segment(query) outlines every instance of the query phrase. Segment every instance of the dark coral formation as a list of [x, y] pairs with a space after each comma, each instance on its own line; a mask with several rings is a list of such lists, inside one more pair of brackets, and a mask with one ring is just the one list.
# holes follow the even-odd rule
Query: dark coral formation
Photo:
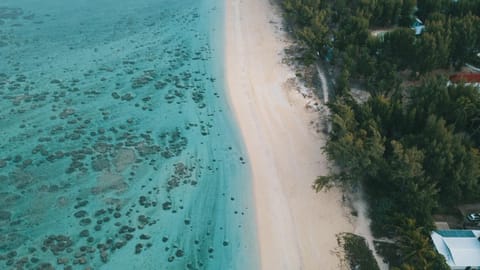
[[[1, 171], [0, 210], [0, 268], [13, 269], [94, 269], [108, 262], [117, 250], [125, 249], [133, 254], [143, 254], [153, 246], [161, 245], [165, 261], [181, 264], [190, 269], [201, 269], [203, 264], [200, 260], [214, 257], [211, 240], [215, 224], [209, 222], [209, 231], [200, 233], [194, 243], [197, 249], [181, 246], [178, 235], [170, 235], [160, 225], [162, 216], [174, 220], [188, 232], [197, 226], [195, 218], [186, 214], [187, 203], [175, 196], [184, 189], [194, 189], [202, 182], [204, 173], [213, 173], [217, 166], [203, 166], [207, 163], [186, 147], [190, 144], [204, 143], [213, 132], [215, 113], [220, 110], [211, 104], [207, 107], [206, 98], [217, 97], [215, 79], [199, 67], [211, 58], [212, 52], [207, 44], [195, 49], [191, 44], [181, 43], [146, 57], [157, 49], [148, 48], [142, 56], [143, 45], [138, 45], [136, 53], [109, 62], [99, 58], [87, 63], [88, 70], [78, 66], [65, 67], [56, 73], [55, 60], [40, 56], [31, 63], [38, 66], [38, 70], [24, 69], [21, 55], [8, 56], [9, 70], [0, 74], [0, 101], [3, 109], [0, 113], [0, 124], [16, 132], [14, 136], [0, 134], [2, 140], [9, 143], [1, 146], [0, 167]], [[14, 8], [0, 7], [0, 50], [10, 50], [16, 44], [32, 45], [30, 40], [22, 40], [16, 33], [29, 23], [41, 28], [42, 19], [55, 21], [54, 15], [36, 15]], [[193, 11], [177, 20], [195, 21], [198, 16]], [[207, 255], [192, 263], [192, 253]], [[131, 27], [125, 20], [115, 27], [126, 28]], [[145, 21], [145, 25], [155, 25], [156, 20], [151, 18]], [[92, 55], [100, 54], [102, 48], [92, 48]], [[79, 44], [68, 44], [68, 50], [74, 51]], [[176, 117], [181, 114], [195, 116], [191, 119], [182, 117]], [[149, 170], [161, 172], [153, 175], [144, 173]], [[37, 233], [48, 228], [51, 232], [42, 234]], [[198, 35], [199, 43], [207, 39]], [[52, 219], [57, 212], [65, 214]], [[160, 231], [161, 241], [155, 238]]]

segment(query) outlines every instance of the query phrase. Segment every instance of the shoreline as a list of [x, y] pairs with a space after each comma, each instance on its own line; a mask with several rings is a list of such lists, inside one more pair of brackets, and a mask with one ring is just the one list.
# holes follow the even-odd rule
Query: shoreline
[[308, 101], [297, 91], [291, 81], [296, 81], [293, 68], [283, 64], [283, 50], [288, 44], [286, 34], [281, 28], [281, 17], [278, 11], [268, 0], [235, 0], [225, 2], [226, 42], [225, 52], [227, 92], [234, 116], [238, 124], [247, 152], [251, 171], [256, 215], [258, 243], [261, 269], [338, 269], [342, 263], [338, 254], [337, 234], [343, 232], [353, 232], [354, 228], [350, 220], [348, 211], [342, 203], [342, 192], [334, 188], [327, 192], [316, 193], [311, 186], [318, 175], [328, 175], [328, 162], [321, 148], [325, 143], [325, 136], [315, 131], [311, 124], [320, 121], [320, 113], [305, 110]]

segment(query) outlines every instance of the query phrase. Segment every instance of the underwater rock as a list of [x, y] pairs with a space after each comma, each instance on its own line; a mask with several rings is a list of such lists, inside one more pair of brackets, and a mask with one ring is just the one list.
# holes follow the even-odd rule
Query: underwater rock
[[140, 224], [141, 225], [145, 225], [149, 223], [149, 218], [144, 215], [140, 215], [139, 217], [138, 215], [138, 220]]
[[34, 269], [39, 270], [55, 270], [54, 266], [52, 264], [48, 263], [42, 263], [40, 264]]
[[155, 71], [151, 70], [146, 70], [148, 71], [144, 71], [144, 73], [142, 76], [134, 78], [132, 81], [132, 86], [130, 86], [134, 89], [139, 88], [144, 86], [155, 79], [156, 75]]
[[0, 160], [0, 168], [2, 168], [6, 167], [7, 163], [5, 160], [1, 159]]
[[20, 163], [18, 162], [22, 161], [22, 157], [20, 155], [16, 155], [13, 160], [14, 163]]
[[115, 244], [113, 244], [113, 247], [116, 249], [121, 249], [124, 245], [125, 247], [126, 242], [122, 241], [118, 241], [120, 242], [115, 242]]
[[186, 148], [188, 142], [186, 137], [182, 136], [179, 128], [176, 128], [176, 129], [170, 132], [163, 132], [159, 137], [161, 141], [162, 147], [161, 155], [165, 158], [172, 158], [172, 157], [180, 155], [182, 151]]
[[127, 148], [122, 148], [115, 152], [113, 160], [113, 163], [117, 171], [117, 172], [121, 172], [134, 163], [136, 159], [135, 152], [133, 149]]
[[77, 200], [79, 200], [77, 204], [73, 207], [76, 209], [86, 206], [88, 203], [88, 201], [86, 200], [80, 200], [80, 198], [77, 198]]
[[74, 213], [74, 217], [78, 218], [82, 218], [88, 215], [88, 214], [85, 210], [81, 210], [79, 211], [78, 211]]
[[13, 20], [17, 19], [21, 16], [23, 15], [23, 10], [20, 8], [1, 7], [0, 8], [0, 19], [6, 19]]
[[62, 196], [58, 198], [57, 197], [56, 205], [59, 207], [64, 207], [68, 205], [69, 201], [67, 197], [63, 196]]
[[88, 230], [84, 229], [86, 230], [82, 230], [79, 235], [81, 237], [89, 237], [90, 234]]
[[108, 212], [104, 209], [99, 209], [101, 210], [97, 210], [94, 215], [96, 217], [106, 214]]
[[27, 236], [16, 233], [4, 233], [0, 234], [0, 250], [11, 250], [16, 249], [22, 245], [26, 242], [28, 238]]
[[180, 177], [187, 177], [191, 176], [191, 174], [188, 168], [184, 163], [180, 162], [179, 162], [174, 165], [175, 169], [175, 174]]
[[172, 176], [167, 182], [168, 185], [167, 190], [170, 191], [175, 188], [178, 187], [179, 187], [181, 178], [174, 176]]
[[70, 259], [65, 257], [63, 258], [57, 258], [57, 264], [61, 265], [65, 265], [68, 264], [69, 260]]
[[[108, 144], [101, 142], [97, 142], [93, 147], [95, 151], [96, 151], [103, 154], [110, 150], [111, 146]], [[99, 129], [98, 133], [101, 134], [105, 133], [105, 130], [103, 129]]]
[[22, 17], [24, 18], [22, 19], [28, 20], [32, 20], [35, 16], [35, 14], [30, 14]]
[[132, 228], [126, 225], [124, 225], [119, 229], [119, 233], [122, 234], [129, 232], [133, 232], [135, 229], [136, 228]]
[[162, 89], [168, 84], [162, 81], [157, 81], [154, 85], [154, 87], [158, 90]]
[[135, 98], [131, 95], [133, 94], [127, 93], [121, 96], [121, 100], [126, 101], [130, 101]]
[[138, 243], [135, 247], [135, 254], [137, 254], [141, 253], [142, 249], [143, 249], [143, 245], [140, 243]]
[[[81, 257], [77, 259], [76, 258], [76, 262], [81, 265], [87, 264], [86, 263], [87, 261], [85, 257]], [[74, 263], [75, 265], [75, 262]]]
[[62, 119], [64, 119], [71, 115], [72, 115], [76, 112], [75, 111], [74, 109], [65, 109], [60, 113], [59, 117]]
[[21, 170], [18, 170], [9, 174], [10, 178], [15, 185], [17, 189], [23, 189], [34, 182], [33, 176]]
[[204, 97], [204, 96], [201, 92], [197, 91], [194, 91], [192, 94], [192, 99], [195, 103], [199, 103], [199, 102], [203, 101]]
[[109, 169], [110, 167], [110, 161], [107, 159], [102, 157], [98, 157], [93, 160], [92, 161], [92, 169], [95, 171], [101, 171], [105, 169]]
[[48, 249], [55, 255], [61, 252], [65, 251], [65, 250], [73, 245], [73, 241], [67, 236], [63, 235], [49, 235], [43, 242], [43, 244], [44, 248]]
[[97, 185], [93, 188], [92, 189], [92, 193], [94, 194], [98, 194], [113, 191], [119, 192], [123, 192], [128, 189], [128, 185], [124, 180], [123, 176], [118, 174], [114, 174], [109, 172], [103, 171], [103, 172], [97, 179]]
[[17, 256], [18, 255], [16, 251], [14, 250], [15, 251], [11, 251], [7, 253], [6, 257], [9, 258], [13, 258]]
[[175, 252], [176, 257], [183, 257], [185, 253], [184, 252], [183, 250], [179, 249]]
[[23, 257], [21, 258], [15, 262], [15, 265], [17, 269], [22, 269], [29, 261], [28, 257]]
[[160, 151], [160, 147], [155, 145], [147, 145], [143, 143], [136, 145], [135, 149], [138, 151], [139, 155], [143, 157], [149, 155], [157, 153]]
[[148, 206], [150, 205], [149, 201], [146, 196], [143, 196], [143, 195], [139, 197], [139, 204], [142, 206]]
[[108, 261], [108, 253], [105, 251], [101, 251], [100, 256], [101, 259], [103, 263], [107, 263]]
[[33, 161], [31, 160], [33, 159], [27, 159], [23, 161], [22, 164], [22, 168], [25, 168], [31, 165]]
[[192, 168], [187, 167], [184, 163], [180, 162], [179, 162], [173, 165], [175, 166], [174, 175], [170, 176], [170, 177], [167, 182], [168, 185], [167, 190], [171, 190], [177, 187], [181, 184], [189, 184], [193, 185], [193, 186], [197, 184], [196, 181], [195, 181], [191, 179], [193, 168], [194, 170], [193, 166]]
[[0, 210], [0, 221], [8, 221], [10, 220], [12, 215], [11, 212], [4, 210]]
[[162, 205], [163, 210], [170, 210], [172, 207], [172, 203], [167, 201], [168, 202], [164, 202]]
[[[0, 193], [0, 205], [3, 207], [15, 207], [15, 206], [22, 197], [22, 196], [17, 194], [5, 192], [1, 192], [3, 193]], [[2, 177], [0, 175], [0, 181]]]
[[83, 226], [87, 226], [88, 225], [92, 223], [90, 222], [92, 222], [90, 218], [85, 218], [81, 220], [80, 219], [79, 225]]
[[74, 256], [75, 258], [79, 258], [85, 255], [85, 252], [83, 251], [79, 251], [75, 252]]
[[151, 238], [151, 236], [145, 234], [141, 234], [140, 237], [141, 240], [147, 240]]

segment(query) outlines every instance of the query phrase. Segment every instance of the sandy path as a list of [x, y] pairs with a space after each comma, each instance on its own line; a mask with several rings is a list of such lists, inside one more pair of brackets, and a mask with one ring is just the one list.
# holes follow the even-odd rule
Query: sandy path
[[284, 45], [286, 46], [284, 33], [279, 29], [280, 21], [277, 10], [269, 4], [268, 0], [227, 0], [226, 5], [226, 48], [227, 80], [230, 99], [247, 148], [253, 178], [261, 263], [263, 270], [280, 269], [290, 270], [305, 269], [339, 269], [339, 260], [333, 252], [337, 246], [335, 235], [340, 232], [353, 231], [341, 202], [341, 194], [335, 190], [325, 193], [316, 194], [311, 186], [316, 176], [327, 174], [327, 161], [321, 150], [325, 139], [313, 131], [309, 124], [313, 120], [318, 120], [318, 113], [307, 112], [305, 108], [306, 100], [286, 83], [288, 78], [294, 77], [294, 72], [287, 66], [281, 63]]

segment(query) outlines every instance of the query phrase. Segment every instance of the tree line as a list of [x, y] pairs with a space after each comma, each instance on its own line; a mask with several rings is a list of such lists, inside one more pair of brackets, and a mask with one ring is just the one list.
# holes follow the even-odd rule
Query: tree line
[[[352, 78], [366, 78], [383, 76], [375, 73], [376, 67], [381, 66], [393, 71], [406, 69], [423, 74], [439, 68], [445, 68], [451, 66], [460, 67], [479, 52], [480, 44], [480, 0], [470, 0], [455, 1], [447, 0], [386, 0], [382, 1], [372, 0], [340, 0], [336, 1], [318, 0], [283, 0], [282, 5], [285, 11], [285, 16], [295, 35], [305, 46], [305, 52], [304, 57], [307, 64], [318, 57], [325, 58], [330, 50], [334, 50], [334, 61], [341, 62]], [[417, 37], [410, 27], [415, 19], [417, 14], [426, 24], [425, 32]], [[370, 35], [370, 28], [393, 27], [381, 40]]]
[[[480, 199], [480, 156], [479, 152], [480, 138], [480, 95], [478, 89], [471, 86], [457, 85], [446, 86], [446, 80], [441, 78], [430, 78], [417, 87], [408, 90], [408, 95], [396, 92], [390, 97], [380, 95], [372, 96], [365, 104], [359, 104], [346, 94], [331, 104], [333, 129], [326, 147], [327, 154], [341, 170], [341, 174], [333, 176], [350, 185], [363, 184], [370, 199], [370, 213], [372, 220], [372, 230], [379, 236], [385, 236], [393, 238], [404, 237], [405, 230], [400, 225], [410, 220], [423, 229], [424, 237], [433, 229], [432, 213], [439, 207], [453, 207], [462, 202], [474, 201]], [[415, 256], [401, 263], [416, 266], [416, 269], [443, 269], [438, 267], [422, 268]]]
[[[330, 102], [332, 129], [325, 150], [329, 157], [341, 169], [339, 174], [321, 177], [316, 182], [318, 189], [333, 180], [349, 186], [363, 184], [369, 199], [373, 232], [378, 236], [386, 236], [396, 240], [395, 253], [399, 259], [391, 262], [394, 269], [449, 269], [442, 256], [437, 254], [429, 240], [429, 233], [433, 228], [432, 214], [440, 208], [454, 207], [463, 202], [479, 201], [480, 194], [480, 90], [472, 86], [447, 84], [447, 77], [431, 75], [432, 71], [458, 69], [480, 52], [480, 0], [451, 1], [447, 0], [336, 0], [281, 0], [286, 20], [294, 35], [303, 46], [301, 61], [308, 65], [319, 60], [326, 60], [338, 70], [335, 80], [335, 98]], [[368, 101], [362, 104], [355, 101], [350, 94], [351, 81], [359, 82], [372, 94]], [[418, 16], [425, 24], [425, 31], [418, 36], [410, 27]], [[373, 36], [370, 31], [376, 28], [389, 28], [383, 36]], [[407, 87], [400, 72], [411, 74], [407, 78], [415, 83]]]

